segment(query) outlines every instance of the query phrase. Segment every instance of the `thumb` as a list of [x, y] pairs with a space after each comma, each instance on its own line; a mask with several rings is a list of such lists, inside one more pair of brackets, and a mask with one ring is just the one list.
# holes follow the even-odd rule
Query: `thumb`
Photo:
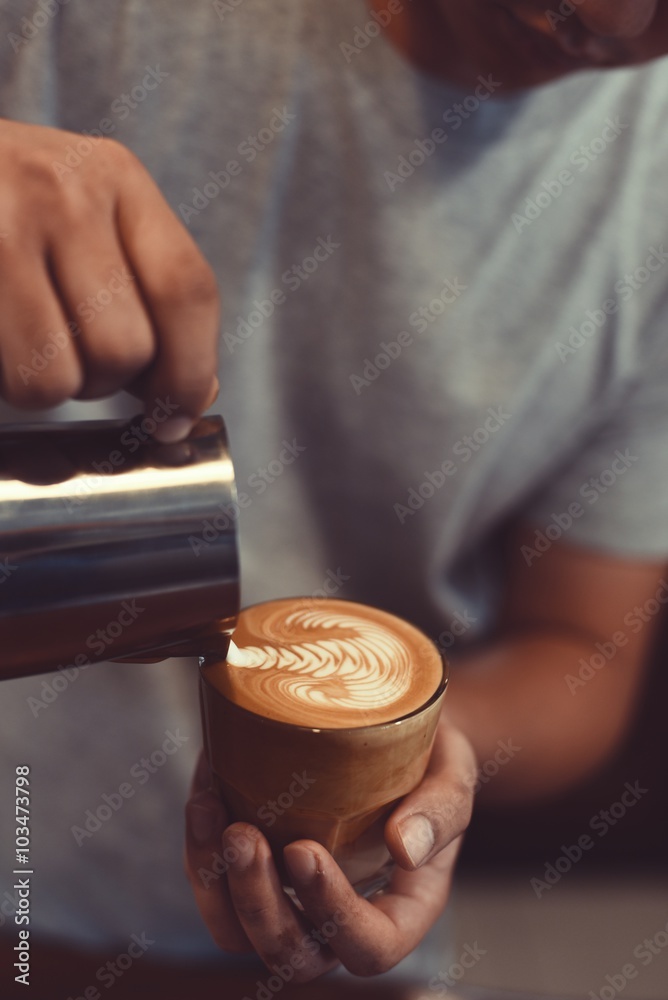
[[441, 718], [426, 774], [421, 784], [403, 800], [387, 821], [385, 828], [385, 839], [389, 850], [397, 864], [404, 869], [413, 870], [420, 867], [461, 836], [469, 824], [472, 812], [476, 770], [476, 762], [473, 750], [465, 735]]

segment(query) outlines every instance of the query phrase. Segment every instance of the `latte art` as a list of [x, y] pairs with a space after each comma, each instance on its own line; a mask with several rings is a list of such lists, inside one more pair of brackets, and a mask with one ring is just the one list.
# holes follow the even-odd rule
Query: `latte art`
[[225, 664], [215, 666], [214, 684], [238, 704], [268, 717], [297, 724], [333, 728], [364, 725], [398, 718], [420, 707], [438, 687], [442, 677], [442, 661], [434, 645], [413, 626], [389, 614], [346, 601], [286, 599], [255, 606], [242, 612]]
[[[272, 638], [283, 643], [279, 646], [273, 645], [238, 647], [228, 653], [228, 664], [242, 668], [267, 672], [266, 677], [258, 679], [268, 694], [274, 693], [279, 699], [295, 700], [305, 705], [329, 705], [350, 708], [377, 708], [397, 700], [406, 692], [410, 684], [410, 651], [401, 640], [375, 624], [356, 616], [308, 611], [295, 611], [284, 617], [278, 613], [270, 624]], [[328, 638], [321, 638], [323, 631], [328, 633]], [[304, 638], [294, 642], [296, 635]]]

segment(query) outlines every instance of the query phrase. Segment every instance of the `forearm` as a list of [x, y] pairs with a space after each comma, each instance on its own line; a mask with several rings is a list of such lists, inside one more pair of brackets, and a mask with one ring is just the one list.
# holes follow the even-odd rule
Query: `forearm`
[[583, 668], [597, 651], [594, 637], [537, 631], [507, 636], [456, 659], [444, 709], [447, 718], [464, 731], [474, 746], [481, 770], [480, 798], [488, 802], [503, 803], [530, 801], [566, 789], [597, 768], [611, 754], [624, 732], [633, 711], [639, 673], [638, 666], [620, 649], [598, 669]]

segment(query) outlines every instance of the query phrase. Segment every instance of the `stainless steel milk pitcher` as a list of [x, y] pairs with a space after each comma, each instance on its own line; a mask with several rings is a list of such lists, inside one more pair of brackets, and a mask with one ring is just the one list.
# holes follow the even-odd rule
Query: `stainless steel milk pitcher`
[[169, 656], [225, 653], [238, 611], [239, 583], [236, 492], [223, 421], [218, 416], [202, 418], [184, 443], [162, 444], [151, 439], [144, 419], [0, 427], [0, 679], [118, 659], [161, 659]]

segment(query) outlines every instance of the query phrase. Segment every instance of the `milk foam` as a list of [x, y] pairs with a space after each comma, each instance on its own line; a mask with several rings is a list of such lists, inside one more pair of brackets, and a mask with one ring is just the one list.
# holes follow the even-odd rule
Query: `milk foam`
[[[280, 647], [272, 645], [238, 647], [232, 642], [227, 659], [229, 665], [243, 669], [273, 672], [273, 685], [277, 693], [304, 706], [325, 704], [343, 708], [376, 708], [397, 701], [409, 689], [411, 677], [410, 651], [401, 639], [374, 623], [356, 616], [304, 610], [291, 612], [284, 619], [267, 623], [275, 639], [279, 630], [286, 638]], [[297, 643], [289, 641], [293, 632], [301, 633], [305, 638]], [[336, 683], [322, 684], [324, 677]], [[324, 631], [330, 634], [325, 638], [320, 634]], [[309, 632], [318, 634], [309, 639]]]
[[222, 671], [215, 674], [217, 686], [238, 704], [272, 718], [302, 724], [334, 726], [359, 725], [392, 719], [417, 709], [434, 693], [442, 677], [442, 660], [434, 645], [413, 626], [384, 612], [345, 601], [325, 599], [285, 599], [251, 607], [242, 613]]

